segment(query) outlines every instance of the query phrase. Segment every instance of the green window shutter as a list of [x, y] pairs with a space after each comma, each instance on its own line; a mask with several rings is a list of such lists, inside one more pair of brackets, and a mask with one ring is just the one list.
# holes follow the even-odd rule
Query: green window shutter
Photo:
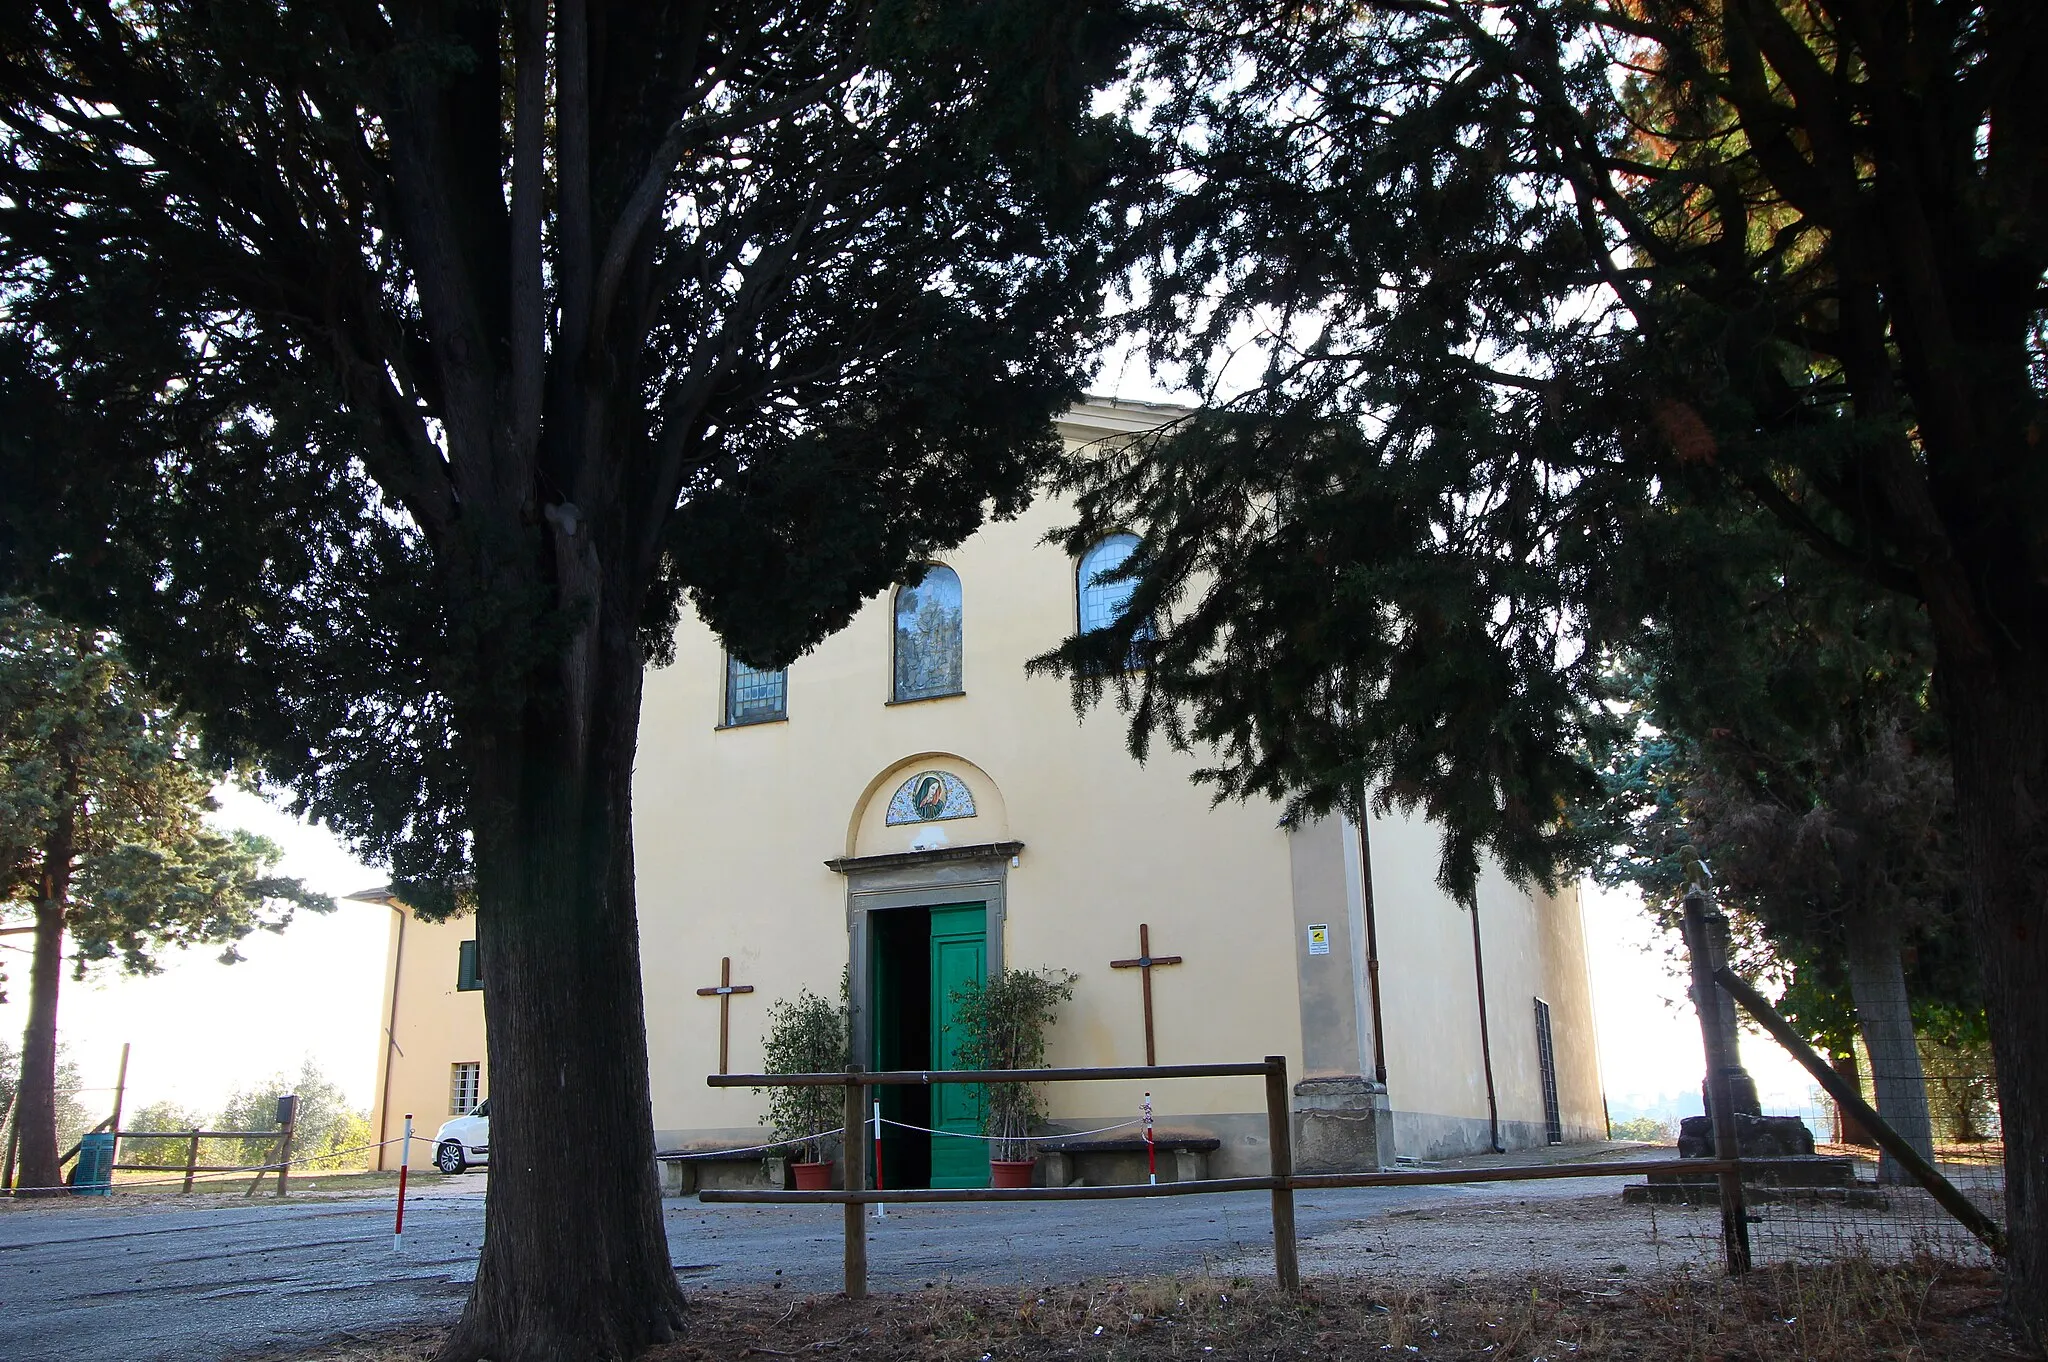
[[483, 988], [476, 939], [460, 942], [458, 965], [457, 991], [474, 991]]

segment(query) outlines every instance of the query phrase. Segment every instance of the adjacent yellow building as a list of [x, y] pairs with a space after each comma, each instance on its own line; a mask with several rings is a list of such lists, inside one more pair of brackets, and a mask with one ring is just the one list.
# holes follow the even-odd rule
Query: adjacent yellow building
[[[1095, 579], [1129, 552], [1126, 537], [1106, 539], [1078, 561], [1044, 539], [1069, 509], [1049, 500], [1018, 520], [990, 525], [781, 673], [739, 665], [694, 617], [679, 628], [674, 664], [648, 674], [634, 799], [643, 963], [657, 1147], [696, 1150], [761, 1142], [763, 1098], [704, 1084], [720, 1063], [720, 1013], [729, 1009], [728, 1068], [757, 1072], [769, 1004], [805, 988], [831, 998], [848, 975], [856, 1054], [867, 1067], [946, 1068], [950, 990], [962, 979], [997, 967], [1062, 968], [1080, 976], [1051, 1036], [1051, 1063], [1066, 1067], [1147, 1062], [1146, 984], [1151, 992], [1150, 1040], [1159, 1064], [1287, 1058], [1295, 1083], [1297, 1166], [1341, 1170], [1605, 1135], [1586, 959], [1577, 894], [1530, 895], [1493, 873], [1481, 883], [1477, 921], [1435, 887], [1436, 832], [1403, 815], [1282, 829], [1272, 804], [1212, 805], [1190, 759], [1164, 750], [1137, 765], [1113, 705], [1076, 717], [1065, 681], [1025, 675], [1024, 662], [1120, 604], [1119, 585]], [[423, 924], [394, 903], [375, 1122], [389, 1139], [407, 1110], [426, 1131], [489, 1085], [470, 924]], [[978, 1183], [988, 1171], [971, 1119], [941, 1088], [891, 1090], [886, 1160], [892, 1185]], [[1263, 1172], [1266, 1127], [1258, 1079], [1160, 1082], [1150, 1094], [1160, 1130], [1215, 1139], [1210, 1175]], [[1054, 1128], [1090, 1130], [1134, 1118], [1142, 1092], [1131, 1083], [1057, 1084], [1048, 1091]], [[1169, 419], [1177, 408], [1091, 399], [1059, 424], [1074, 445], [1117, 439]], [[743, 993], [717, 994], [723, 960]]]

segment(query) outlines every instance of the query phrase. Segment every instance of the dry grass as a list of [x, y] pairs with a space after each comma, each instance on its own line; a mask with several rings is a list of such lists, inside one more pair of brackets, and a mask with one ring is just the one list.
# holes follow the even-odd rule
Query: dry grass
[[[897, 1359], [915, 1362], [1029, 1362], [1074, 1359], [1098, 1362], [1269, 1362], [1295, 1358], [1479, 1358], [1533, 1362], [1650, 1358], [1663, 1362], [1864, 1362], [1869, 1359], [1969, 1362], [2039, 1357], [2001, 1317], [1998, 1279], [1987, 1271], [1925, 1263], [1887, 1267], [1853, 1264], [1769, 1269], [1736, 1281], [1689, 1273], [1648, 1280], [1475, 1277], [1422, 1284], [1382, 1279], [1315, 1278], [1292, 1300], [1255, 1279], [1153, 1279], [1006, 1291], [945, 1287], [852, 1303], [836, 1296], [787, 1298], [776, 1291], [696, 1295], [687, 1339], [649, 1354], [647, 1362], [783, 1357]], [[416, 1362], [431, 1355], [438, 1332], [410, 1331], [301, 1355], [298, 1362]]]

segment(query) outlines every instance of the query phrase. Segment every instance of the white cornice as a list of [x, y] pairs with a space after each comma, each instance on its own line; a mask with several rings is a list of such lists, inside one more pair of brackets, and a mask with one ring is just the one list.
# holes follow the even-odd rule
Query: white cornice
[[1081, 443], [1122, 435], [1142, 434], [1190, 413], [1194, 408], [1178, 404], [1147, 402], [1088, 394], [1082, 402], [1055, 420], [1062, 437]]

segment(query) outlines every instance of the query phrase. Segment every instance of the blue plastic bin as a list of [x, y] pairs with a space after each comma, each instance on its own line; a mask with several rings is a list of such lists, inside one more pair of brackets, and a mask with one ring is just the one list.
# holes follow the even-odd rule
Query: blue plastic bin
[[108, 1195], [111, 1187], [116, 1137], [111, 1132], [97, 1132], [83, 1135], [72, 1183], [72, 1192], [82, 1195]]

